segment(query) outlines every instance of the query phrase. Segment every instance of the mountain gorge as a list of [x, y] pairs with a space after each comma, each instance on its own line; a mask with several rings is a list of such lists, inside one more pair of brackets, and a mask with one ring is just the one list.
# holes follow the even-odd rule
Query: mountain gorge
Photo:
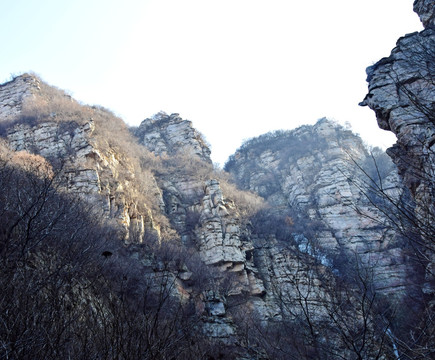
[[426, 359], [434, 355], [433, 270], [433, 98], [433, 45], [434, 9], [432, 1], [416, 1], [414, 6], [427, 29], [400, 39], [391, 56], [368, 68], [369, 93], [363, 103], [374, 110], [381, 128], [395, 132], [399, 141], [386, 153], [377, 148], [369, 149], [355, 133], [332, 121], [322, 118], [314, 125], [268, 133], [246, 141], [220, 170], [213, 167], [206, 138], [178, 114], [157, 113], [132, 129], [105, 108], [84, 105], [32, 74], [23, 74], [0, 86], [0, 160], [1, 208], [0, 254], [2, 263], [0, 306], [0, 359], [51, 359], [68, 358], [101, 359]]

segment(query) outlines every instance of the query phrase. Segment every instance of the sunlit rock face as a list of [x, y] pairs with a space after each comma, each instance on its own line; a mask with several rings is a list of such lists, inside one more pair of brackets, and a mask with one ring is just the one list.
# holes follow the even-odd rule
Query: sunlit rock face
[[135, 132], [136, 136], [140, 139], [140, 143], [147, 147], [151, 151], [159, 155], [173, 155], [177, 153], [184, 153], [187, 155], [196, 155], [202, 160], [211, 163], [210, 154], [211, 152], [202, 135], [197, 130], [192, 127], [192, 123], [188, 120], [184, 120], [176, 113], [170, 115], [163, 113], [158, 113], [152, 117], [144, 120]]
[[9, 119], [19, 114], [22, 108], [23, 102], [25, 99], [30, 97], [36, 92], [40, 90], [40, 81], [36, 77], [26, 74], [15, 78], [11, 81], [0, 86], [0, 117], [2, 120]]
[[198, 252], [200, 257], [205, 264], [216, 267], [224, 272], [230, 272], [236, 276], [238, 285], [233, 292], [238, 293], [242, 291], [255, 295], [260, 295], [265, 291], [262, 282], [257, 275], [258, 271], [249, 255], [253, 249], [253, 245], [246, 233], [246, 226], [242, 223], [235, 204], [231, 201], [226, 199], [218, 180], [213, 179], [207, 180], [199, 180], [192, 176], [175, 174], [165, 176], [159, 180], [163, 193], [167, 215], [177, 231], [183, 244], [187, 247], [194, 247]]
[[[68, 164], [62, 164], [62, 166], [69, 166], [69, 170], [65, 169], [69, 179], [68, 184], [69, 189], [77, 193], [90, 194], [98, 194], [100, 190], [99, 178], [97, 170], [89, 166], [89, 159], [98, 154], [89, 142], [89, 135], [93, 130], [93, 124], [90, 122], [84, 125], [78, 125], [70, 129], [63, 129], [57, 122], [46, 122], [33, 127], [28, 125], [18, 125], [8, 132], [8, 137], [9, 143], [11, 148], [16, 151], [36, 151], [45, 158], [51, 158], [64, 159]], [[77, 156], [73, 165], [69, 158], [72, 151]]]
[[[5, 84], [0, 87], [0, 97], [2, 104], [0, 115], [0, 122], [12, 124], [5, 134], [10, 148], [14, 151], [24, 151], [38, 154], [51, 161], [56, 168], [63, 188], [79, 196], [90, 203], [94, 204], [104, 215], [115, 220], [120, 223], [125, 231], [126, 240], [130, 238], [131, 232], [135, 233], [136, 241], [141, 241], [146, 229], [151, 232], [155, 232], [152, 216], [146, 204], [139, 204], [136, 199], [132, 199], [129, 191], [138, 185], [131, 182], [135, 177], [132, 164], [124, 158], [114, 149], [102, 144], [94, 135], [95, 131], [95, 124], [91, 117], [87, 117], [88, 113], [84, 111], [85, 116], [81, 117], [78, 112], [76, 119], [64, 119], [60, 114], [52, 113], [44, 120], [38, 121], [31, 119], [20, 120], [20, 116], [25, 106], [31, 106], [36, 112], [40, 111], [39, 104], [45, 105], [46, 93], [47, 89], [61, 99], [65, 98], [64, 93], [41, 82], [36, 76], [25, 74]], [[156, 185], [155, 192], [158, 197], [159, 191]], [[67, 95], [67, 103], [72, 100]]]
[[[388, 226], [388, 219], [370, 202], [365, 193], [368, 180], [364, 178], [362, 170], [369, 159], [368, 154], [360, 138], [330, 121], [323, 119], [313, 126], [305, 126], [293, 131], [258, 138], [244, 145], [228, 162], [227, 168], [235, 177], [239, 185], [263, 196], [276, 208], [289, 214], [289, 233], [301, 251], [309, 253], [314, 251], [303, 232], [307, 231], [313, 234], [311, 239], [320, 250], [319, 259], [327, 266], [333, 266], [333, 262], [346, 261], [346, 257], [356, 259], [366, 266], [375, 263], [374, 280], [377, 288], [385, 292], [391, 292], [404, 289], [407, 276], [407, 266], [402, 260], [403, 254], [400, 240]], [[387, 163], [383, 169], [383, 186], [394, 196], [398, 196], [401, 192], [397, 176], [391, 163]]]
[[[405, 184], [410, 190], [415, 202], [415, 213], [420, 224], [415, 231], [417, 236], [422, 236], [429, 247], [429, 252], [434, 254], [433, 241], [433, 233], [435, 189], [433, 185], [435, 177], [435, 30], [434, 22], [435, 6], [434, 1], [416, 0], [414, 4], [414, 9], [418, 14], [425, 28], [423, 31], [410, 34], [400, 38], [390, 55], [367, 69], [369, 91], [361, 105], [370, 107], [375, 113], [380, 128], [391, 131], [397, 136], [397, 143], [387, 151], [397, 166]], [[433, 282], [433, 271], [428, 270], [428, 283]], [[425, 230], [430, 230], [431, 236]], [[429, 264], [428, 269], [433, 265]]]
[[[198, 274], [186, 265], [171, 274], [177, 289], [174, 296], [195, 298], [204, 320], [204, 333], [231, 345], [238, 335], [230, 303], [236, 302], [247, 311], [255, 312], [260, 320], [281, 319], [286, 315], [282, 307], [284, 297], [289, 314], [299, 314], [298, 301], [304, 296], [317, 320], [325, 320], [324, 300], [334, 292], [334, 278], [340, 271], [336, 264], [354, 259], [362, 266], [371, 268], [376, 289], [385, 294], [405, 290], [408, 268], [399, 238], [389, 228], [386, 219], [367, 199], [359, 165], [373, 175], [373, 168], [366, 169], [368, 154], [360, 139], [347, 130], [323, 118], [315, 125], [262, 137], [250, 142], [234, 155], [227, 166], [241, 188], [257, 193], [267, 200], [267, 206], [283, 223], [267, 223], [243, 212], [237, 197], [227, 181], [228, 175], [214, 170], [210, 158], [210, 150], [202, 137], [192, 126], [191, 122], [182, 119], [176, 114], [159, 114], [145, 121], [134, 131], [136, 138], [122, 134], [127, 141], [111, 144], [111, 137], [115, 132], [102, 132], [101, 124], [119, 124], [104, 111], [91, 108], [82, 113], [80, 104], [74, 108], [73, 117], [63, 118], [62, 112], [51, 112], [42, 120], [29, 122], [20, 118], [25, 101], [40, 97], [47, 85], [31, 75], [23, 75], [0, 87], [1, 113], [0, 120], [12, 124], [3, 135], [12, 151], [25, 151], [38, 154], [60, 167], [65, 180], [63, 189], [88, 201], [125, 229], [125, 246], [148, 241], [147, 234], [159, 245], [168, 240], [176, 242], [180, 249], [198, 258], [202, 267], [215, 277], [207, 282], [217, 284], [231, 278], [231, 286], [223, 291], [224, 286], [194, 290], [193, 280]], [[397, 176], [390, 164], [384, 164], [375, 175], [381, 176], [383, 187], [393, 197], [402, 195]], [[169, 237], [159, 236], [159, 226], [168, 228]], [[142, 161], [147, 167], [154, 162], [158, 164], [146, 173], [141, 167]], [[159, 266], [149, 270], [156, 277], [161, 270]], [[285, 236], [274, 231], [275, 226], [284, 229]], [[67, 107], [73, 100], [62, 95]], [[152, 263], [153, 254], [143, 261]]]
[[200, 255], [205, 263], [218, 266], [223, 270], [231, 272], [238, 275], [239, 288], [234, 291], [245, 291], [254, 295], [260, 295], [265, 291], [262, 282], [257, 276], [258, 271], [255, 266], [252, 258], [247, 257], [247, 254], [253, 250], [253, 245], [251, 239], [243, 239], [244, 230], [233, 204], [226, 201], [220, 188], [218, 180], [211, 180], [206, 183], [204, 195], [195, 210], [199, 212], [199, 225], [196, 230], [197, 245], [199, 249]]

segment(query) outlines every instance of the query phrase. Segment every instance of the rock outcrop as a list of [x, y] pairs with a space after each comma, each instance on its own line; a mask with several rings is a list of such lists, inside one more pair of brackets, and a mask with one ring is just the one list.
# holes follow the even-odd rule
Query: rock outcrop
[[[126, 240], [131, 241], [133, 237], [140, 242], [146, 232], [157, 233], [150, 209], [139, 197], [134, 198], [134, 193], [153, 192], [157, 202], [161, 200], [161, 194], [155, 182], [150, 184], [153, 189], [138, 189], [141, 185], [135, 179], [134, 162], [118, 150], [107, 144], [105, 139], [98, 138], [95, 132], [101, 131], [101, 123], [95, 123], [93, 117], [109, 122], [117, 121], [111, 114], [103, 110], [82, 107], [60, 91], [45, 84], [35, 76], [25, 74], [0, 87], [0, 97], [7, 100], [10, 96], [10, 101], [5, 100], [0, 119], [3, 124], [9, 124], [6, 134], [9, 146], [14, 151], [25, 151], [38, 154], [51, 161], [57, 169], [62, 186], [100, 208], [106, 217], [114, 219], [122, 225], [125, 231]], [[65, 103], [74, 105], [73, 119], [70, 113], [63, 114]], [[28, 113], [35, 112], [35, 118], [27, 119], [23, 113], [25, 108]], [[55, 107], [50, 101], [61, 103], [55, 113]], [[44, 118], [38, 120], [37, 115]]]
[[[332, 266], [332, 262], [346, 261], [343, 257], [357, 258], [361, 263], [374, 268], [374, 281], [378, 290], [385, 292], [394, 292], [404, 290], [407, 279], [407, 267], [402, 261], [403, 256], [400, 239], [388, 226], [388, 218], [367, 199], [367, 190], [371, 185], [362, 170], [367, 166], [371, 167], [368, 154], [362, 143], [361, 139], [328, 120], [323, 119], [313, 126], [305, 126], [290, 132], [283, 132], [262, 136], [247, 143], [231, 158], [225, 168], [235, 176], [239, 185], [264, 197], [287, 217], [289, 235], [297, 242], [300, 251], [311, 252], [313, 246], [321, 250], [322, 255], [317, 255], [325, 265]], [[382, 186], [394, 196], [399, 196], [400, 190], [392, 164], [384, 164]], [[308, 236], [298, 233], [302, 229], [309, 232], [310, 228], [315, 233], [308, 244]], [[298, 227], [298, 223], [304, 224]]]
[[435, 5], [433, 1], [431, 0], [415, 0], [414, 3], [413, 8], [414, 6], [414, 11], [419, 15], [420, 19], [424, 26], [425, 27], [433, 27], [435, 24]]
[[40, 90], [40, 80], [34, 76], [26, 74], [15, 78], [7, 83], [0, 85], [0, 118], [4, 121], [6, 119], [10, 119], [16, 116], [21, 112], [24, 100], [30, 97]]
[[[404, 194], [396, 173], [381, 152], [377, 152], [378, 168], [370, 164], [367, 151], [359, 138], [336, 124], [324, 119], [313, 126], [304, 126], [293, 131], [274, 132], [249, 141], [228, 162], [227, 167], [242, 190], [232, 185], [228, 174], [213, 168], [209, 148], [201, 134], [177, 114], [160, 113], [142, 122], [132, 135], [123, 122], [104, 109], [80, 105], [60, 90], [50, 87], [34, 76], [24, 75], [0, 87], [2, 135], [11, 152], [26, 152], [51, 163], [54, 173], [59, 174], [59, 191], [73, 195], [100, 210], [103, 217], [123, 230], [121, 249], [140, 265], [137, 276], [149, 278], [149, 289], [166, 293], [179, 304], [189, 304], [199, 317], [203, 334], [226, 346], [239, 346], [243, 342], [251, 350], [249, 336], [242, 340], [240, 329], [255, 320], [255, 329], [266, 325], [279, 330], [281, 325], [299, 327], [306, 337], [327, 345], [327, 339], [332, 330], [323, 325], [321, 340], [305, 322], [326, 323], [338, 313], [346, 320], [349, 314], [359, 320], [364, 315], [362, 310], [367, 294], [359, 295], [355, 284], [337, 290], [336, 280], [347, 281], [350, 263], [365, 271], [364, 285], [374, 285], [374, 291], [388, 295], [407, 292], [407, 279], [410, 271], [400, 237], [389, 225], [390, 219], [374, 205], [378, 200], [362, 174], [368, 174], [392, 199]], [[104, 263], [119, 256], [112, 251], [103, 251]], [[343, 301], [352, 305], [338, 310], [335, 304]], [[335, 336], [339, 348], [344, 344]]]
[[161, 112], [150, 118], [145, 119], [135, 131], [136, 136], [139, 138], [141, 143], [151, 151], [158, 155], [173, 155], [177, 153], [184, 153], [188, 156], [194, 155], [198, 156], [201, 160], [211, 163], [210, 155], [211, 151], [206, 143], [204, 138], [197, 130], [192, 127], [192, 123], [188, 120], [184, 120], [176, 113], [170, 115]]
[[409, 231], [415, 239], [421, 238], [425, 244], [427, 253], [426, 259], [431, 259], [427, 267], [427, 291], [431, 292], [435, 288], [433, 272], [434, 262], [433, 256], [435, 249], [433, 240], [434, 230], [433, 225], [435, 217], [434, 201], [435, 197], [435, 189], [433, 185], [435, 178], [435, 30], [434, 22], [435, 6], [433, 1], [416, 0], [414, 4], [414, 9], [418, 14], [425, 28], [423, 31], [409, 34], [399, 39], [391, 54], [367, 69], [369, 91], [361, 105], [368, 106], [375, 111], [377, 120], [380, 128], [391, 131], [397, 136], [397, 143], [387, 151], [397, 166], [405, 184], [410, 190], [415, 202], [415, 207], [414, 211], [417, 222], [409, 226]]
[[238, 283], [237, 289], [233, 289], [233, 293], [244, 291], [253, 295], [260, 295], [264, 293], [264, 288], [262, 282], [257, 276], [258, 271], [253, 262], [252, 256], [248, 256], [253, 250], [253, 245], [250, 239], [243, 236], [247, 229], [244, 229], [235, 207], [232, 203], [227, 201], [224, 197], [218, 181], [214, 180], [210, 180], [206, 184], [204, 196], [200, 201], [199, 205], [193, 209], [200, 214], [196, 233], [196, 240], [200, 255], [204, 262], [209, 265], [216, 265], [222, 270], [231, 272], [237, 275]]
[[[135, 132], [142, 146], [135, 144], [135, 139], [110, 112], [100, 108], [81, 106], [61, 91], [51, 87], [33, 75], [23, 75], [0, 87], [0, 96], [4, 104], [0, 119], [5, 128], [5, 135], [11, 151], [37, 154], [51, 162], [57, 173], [63, 190], [76, 195], [100, 211], [104, 217], [114, 220], [123, 227], [125, 244], [170, 240], [177, 242], [186, 249], [195, 250], [202, 262], [223, 274], [212, 281], [217, 285], [200, 296], [203, 308], [205, 333], [226, 343], [233, 343], [236, 326], [226, 312], [227, 296], [263, 296], [265, 290], [252, 256], [253, 246], [249, 238], [246, 221], [241, 219], [236, 204], [225, 197], [211, 165], [210, 151], [203, 138], [192, 126], [190, 121], [183, 120], [176, 114], [168, 115], [160, 113], [150, 119], [145, 120]], [[190, 289], [192, 273], [187, 267], [181, 270], [173, 269], [173, 276], [179, 296], [196, 297], [196, 292]], [[153, 257], [141, 260], [150, 266], [150, 276], [160, 277], [160, 269], [166, 267]], [[225, 295], [219, 288], [227, 276], [233, 284]], [[161, 226], [166, 227], [166, 236], [160, 236]], [[117, 131], [117, 137], [113, 138], [109, 131]]]

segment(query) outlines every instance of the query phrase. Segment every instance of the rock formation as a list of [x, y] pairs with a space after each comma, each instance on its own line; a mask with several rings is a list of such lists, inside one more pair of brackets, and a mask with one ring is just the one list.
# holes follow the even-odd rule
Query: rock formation
[[[272, 334], [283, 332], [287, 355], [300, 345], [306, 349], [306, 359], [327, 346], [331, 338], [335, 347], [342, 349], [345, 342], [331, 325], [346, 331], [346, 323], [353, 317], [355, 330], [373, 320], [372, 309], [365, 314], [366, 298], [374, 299], [378, 293], [399, 301], [408, 290], [409, 274], [414, 269], [408, 263], [400, 234], [392, 230], [391, 219], [376, 206], [377, 194], [369, 189], [373, 183], [394, 199], [406, 194], [392, 166], [378, 150], [376, 157], [379, 166], [374, 166], [366, 149], [359, 138], [331, 121], [322, 118], [316, 125], [263, 135], [246, 143], [230, 159], [225, 167], [231, 174], [213, 168], [209, 148], [203, 136], [177, 114], [160, 113], [143, 121], [137, 129], [131, 129], [105, 109], [80, 105], [60, 90], [49, 86], [33, 75], [22, 75], [0, 87], [0, 123], [4, 140], [9, 152], [31, 154], [50, 164], [59, 181], [56, 191], [73, 196], [99, 211], [99, 215], [121, 232], [119, 248], [102, 251], [103, 265], [112, 262], [115, 271], [131, 261], [138, 274], [118, 276], [140, 284], [147, 278], [145, 289], [171, 302], [171, 311], [191, 306], [199, 321], [200, 333], [220, 345], [242, 349], [240, 357], [262, 358], [278, 337]], [[374, 326], [363, 330], [373, 335], [370, 351], [379, 347], [379, 337], [374, 335]], [[113, 298], [121, 297], [134, 284], [126, 283]], [[139, 302], [142, 289], [136, 288], [131, 296]], [[302, 341], [291, 340], [295, 331], [300, 332]], [[372, 292], [361, 292], [360, 287], [370, 287]], [[351, 279], [360, 277], [361, 283], [351, 283]], [[344, 308], [336, 308], [343, 302], [349, 304]], [[231, 175], [240, 189], [232, 184]], [[331, 317], [337, 322], [329, 325]], [[353, 352], [349, 346], [345, 353]]]
[[[54, 162], [61, 170], [61, 175], [64, 180], [63, 186], [92, 202], [96, 202], [107, 217], [115, 219], [123, 225], [127, 239], [131, 232], [137, 234], [139, 241], [144, 235], [145, 231], [158, 232], [154, 225], [148, 203], [141, 202], [140, 197], [134, 197], [134, 193], [152, 192], [156, 202], [161, 202], [161, 194], [154, 180], [147, 184], [151, 189], [138, 189], [141, 185], [136, 179], [134, 159], [126, 157], [124, 150], [116, 149], [114, 144], [109, 144], [100, 134], [104, 132], [101, 121], [108, 122], [103, 126], [119, 126], [118, 119], [108, 112], [102, 109], [81, 106], [60, 90], [50, 87], [34, 76], [25, 74], [0, 87], [0, 95], [4, 100], [1, 114], [3, 124], [7, 125], [6, 135], [10, 148], [15, 151], [25, 151], [38, 154]], [[5, 100], [12, 97], [10, 101]]]
[[419, 16], [425, 28], [429, 27], [433, 27], [435, 24], [435, 4], [430, 0], [415, 0], [414, 3], [414, 10]]
[[[387, 218], [367, 199], [366, 194], [370, 181], [362, 171], [364, 166], [370, 163], [370, 157], [359, 138], [330, 121], [323, 119], [312, 127], [305, 126], [290, 132], [284, 132], [262, 136], [246, 143], [232, 158], [226, 165], [226, 169], [234, 175], [239, 185], [246, 189], [257, 192], [276, 208], [289, 215], [288, 226], [292, 235], [299, 244], [300, 249], [306, 249], [310, 246], [318, 247], [321, 251], [320, 259], [327, 265], [332, 263], [333, 259], [340, 261], [341, 257], [358, 257], [358, 261], [374, 267], [374, 280], [377, 288], [387, 292], [396, 292], [404, 288], [407, 281], [407, 269], [405, 264], [397, 265], [397, 259], [402, 258], [401, 242], [394, 231], [389, 230]], [[382, 170], [384, 189], [398, 196], [400, 190], [392, 164], [385, 164]], [[316, 244], [307, 245], [307, 236], [298, 233], [298, 222], [303, 224], [299, 229], [307, 230], [311, 227], [315, 233], [311, 240]]]
[[413, 237], [423, 239], [429, 259], [432, 258], [427, 266], [427, 291], [431, 292], [434, 288], [433, 262], [434, 246], [433, 238], [434, 230], [433, 226], [435, 211], [433, 206], [435, 197], [434, 179], [435, 159], [435, 29], [434, 17], [435, 13], [435, 5], [433, 1], [416, 0], [414, 4], [414, 9], [418, 14], [425, 28], [423, 31], [409, 34], [399, 39], [390, 56], [382, 59], [377, 63], [367, 69], [369, 91], [361, 105], [368, 106], [375, 111], [377, 120], [380, 128], [393, 132], [397, 138], [396, 144], [387, 151], [399, 169], [399, 173], [410, 190], [415, 201], [415, 215], [417, 220], [412, 227]]
[[23, 103], [25, 99], [31, 96], [40, 89], [40, 83], [39, 79], [26, 73], [25, 75], [18, 77], [7, 83], [0, 85], [0, 115], [3, 121], [6, 119], [11, 118], [19, 114], [22, 109]]
[[169, 115], [162, 112], [150, 118], [145, 119], [136, 130], [135, 133], [140, 139], [142, 144], [157, 155], [173, 155], [177, 153], [185, 153], [188, 155], [196, 155], [202, 160], [211, 163], [210, 154], [211, 152], [202, 135], [197, 130], [192, 127], [192, 123], [188, 120], [184, 120], [176, 113]]

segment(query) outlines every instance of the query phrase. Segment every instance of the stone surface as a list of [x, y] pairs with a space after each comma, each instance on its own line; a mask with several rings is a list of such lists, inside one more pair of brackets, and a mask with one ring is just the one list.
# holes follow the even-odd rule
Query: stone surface
[[[80, 196], [87, 201], [94, 203], [104, 212], [105, 216], [115, 219], [125, 228], [126, 241], [132, 233], [137, 235], [135, 241], [141, 241], [146, 229], [152, 232], [156, 232], [151, 215], [145, 204], [141, 204], [143, 211], [138, 211], [138, 205], [135, 199], [129, 199], [129, 193], [136, 185], [129, 182], [128, 178], [134, 178], [132, 171], [132, 164], [128, 162], [121, 163], [115, 149], [111, 149], [98, 141], [94, 135], [95, 125], [91, 118], [86, 121], [77, 118], [77, 122], [63, 119], [53, 113], [49, 120], [33, 124], [21, 122], [9, 127], [6, 133], [9, 146], [13, 151], [25, 151], [38, 154], [55, 162], [61, 171], [60, 175], [64, 187]], [[44, 88], [40, 79], [35, 76], [26, 74], [0, 86], [0, 97], [2, 104], [0, 115], [0, 122], [12, 121], [18, 118], [23, 107], [24, 101], [31, 102], [45, 96], [43, 88], [47, 89], [48, 85], [44, 84]], [[55, 93], [59, 90], [54, 88], [48, 88]], [[59, 89], [60, 98], [65, 95]], [[156, 195], [160, 191], [156, 188]], [[120, 174], [123, 174], [122, 180]]]
[[[420, 223], [417, 228], [409, 229], [417, 236], [421, 236], [428, 252], [427, 257], [431, 260], [428, 265], [429, 270], [434, 261], [433, 225], [435, 217], [434, 201], [435, 197], [435, 190], [433, 185], [435, 178], [435, 80], [435, 30], [434, 23], [435, 5], [434, 1], [416, 0], [414, 4], [414, 9], [418, 14], [425, 27], [423, 31], [407, 35], [399, 39], [391, 54], [367, 69], [369, 91], [361, 105], [368, 106], [375, 111], [379, 127], [393, 132], [397, 138], [396, 144], [387, 151], [397, 166], [405, 184], [409, 189], [415, 201], [415, 214]], [[427, 275], [428, 288], [435, 288], [435, 280], [432, 272], [428, 270]]]
[[135, 132], [141, 143], [151, 151], [158, 155], [173, 155], [177, 153], [185, 153], [187, 156], [194, 155], [198, 156], [201, 160], [211, 163], [210, 154], [211, 152], [202, 135], [197, 130], [192, 127], [192, 123], [188, 120], [184, 120], [176, 113], [169, 115], [163, 113], [159, 113], [154, 116], [143, 121]]
[[[202, 137], [192, 126], [191, 122], [181, 119], [177, 114], [167, 115], [161, 113], [143, 122], [135, 133], [141, 144], [157, 155], [161, 166], [146, 174], [139, 172], [131, 155], [124, 149], [111, 146], [107, 140], [98, 136], [97, 122], [87, 117], [85, 121], [66, 121], [55, 114], [47, 120], [33, 124], [17, 124], [7, 130], [7, 140], [12, 150], [33, 152], [50, 159], [62, 159], [67, 191], [73, 192], [100, 207], [106, 216], [116, 220], [125, 230], [127, 243], [141, 242], [149, 234], [158, 235], [159, 225], [171, 229], [170, 239], [187, 251], [198, 256], [215, 277], [200, 293], [195, 293], [194, 282], [198, 275], [186, 265], [167, 264], [153, 259], [153, 254], [143, 261], [153, 277], [168, 270], [175, 285], [173, 294], [181, 299], [194, 298], [206, 335], [229, 344], [234, 342], [237, 329], [228, 304], [234, 299], [258, 314], [262, 320], [275, 320], [291, 314], [301, 315], [298, 303], [303, 297], [317, 316], [313, 320], [323, 320], [322, 300], [328, 296], [325, 280], [333, 277], [333, 257], [342, 256], [341, 261], [357, 254], [362, 264], [375, 267], [375, 285], [386, 294], [403, 289], [407, 266], [400, 260], [404, 255], [394, 235], [382, 227], [383, 216], [365, 201], [360, 183], [350, 181], [357, 169], [349, 165], [354, 161], [365, 161], [367, 153], [360, 140], [349, 132], [326, 120], [319, 121], [314, 127], [306, 126], [289, 133], [275, 134], [265, 146], [261, 139], [252, 147], [236, 153], [233, 158], [233, 173], [242, 187], [260, 194], [278, 214], [287, 214], [291, 209], [293, 218], [284, 219], [289, 227], [301, 225], [309, 230], [313, 225], [319, 252], [300, 228], [290, 232], [286, 243], [272, 235], [260, 236], [253, 231], [253, 225], [236, 201], [230, 200], [223, 184], [211, 167], [210, 151]], [[2, 106], [1, 122], [12, 119], [20, 114], [23, 99], [32, 99], [40, 90], [37, 78], [22, 76], [0, 87]], [[384, 185], [393, 197], [401, 194], [396, 173], [390, 172], [384, 178]], [[151, 191], [159, 200], [157, 208], [150, 208], [140, 195]], [[285, 313], [282, 306], [283, 296], [293, 308]], [[147, 175], [152, 185], [144, 188], [140, 177]], [[232, 285], [223, 291], [225, 279], [231, 279]], [[313, 273], [314, 263], [320, 272]], [[160, 217], [158, 223], [153, 219], [156, 214]], [[186, 163], [193, 167], [184, 169]]]
[[[332, 260], [343, 256], [356, 257], [364, 264], [375, 264], [375, 283], [377, 288], [385, 292], [394, 292], [404, 288], [407, 276], [407, 268], [405, 264], [397, 262], [397, 257], [401, 258], [401, 243], [394, 233], [384, 226], [388, 219], [376, 207], [372, 206], [364, 194], [365, 180], [356, 181], [361, 178], [362, 172], [355, 164], [363, 164], [369, 158], [361, 140], [350, 132], [345, 130], [338, 125], [324, 119], [312, 127], [304, 126], [291, 132], [272, 135], [270, 139], [260, 137], [237, 152], [227, 166], [228, 170], [233, 173], [240, 185], [247, 189], [257, 192], [268, 200], [275, 207], [283, 212], [290, 211], [295, 218], [288, 221], [297, 223], [302, 222], [302, 227], [306, 230], [312, 229], [316, 234], [314, 242], [322, 251], [318, 259], [326, 265], [330, 265]], [[397, 187], [398, 179], [390, 163], [389, 181], [384, 179], [384, 186], [394, 196], [399, 196], [401, 190]], [[299, 246], [299, 250], [309, 253], [313, 251], [306, 238], [295, 233], [293, 239]], [[307, 215], [298, 220], [301, 214]]]
[[415, 0], [414, 3], [413, 7], [415, 12], [419, 15], [420, 19], [424, 26], [425, 27], [431, 27], [435, 26], [435, 3], [431, 0]]
[[231, 272], [237, 275], [239, 285], [237, 292], [244, 291], [256, 295], [260, 295], [265, 291], [262, 282], [256, 275], [257, 271], [252, 258], [248, 259], [247, 254], [254, 248], [250, 239], [242, 238], [245, 230], [239, 217], [236, 206], [230, 201], [226, 200], [218, 180], [212, 179], [203, 181], [192, 176], [168, 175], [160, 183], [162, 187], [168, 216], [180, 235], [184, 245], [194, 247], [199, 253], [200, 257], [205, 264], [215, 266], [221, 270]]
[[22, 108], [23, 102], [25, 99], [30, 97], [40, 90], [40, 80], [34, 76], [26, 74], [15, 78], [7, 83], [0, 85], [0, 119], [3, 121], [14, 117], [19, 114]]

